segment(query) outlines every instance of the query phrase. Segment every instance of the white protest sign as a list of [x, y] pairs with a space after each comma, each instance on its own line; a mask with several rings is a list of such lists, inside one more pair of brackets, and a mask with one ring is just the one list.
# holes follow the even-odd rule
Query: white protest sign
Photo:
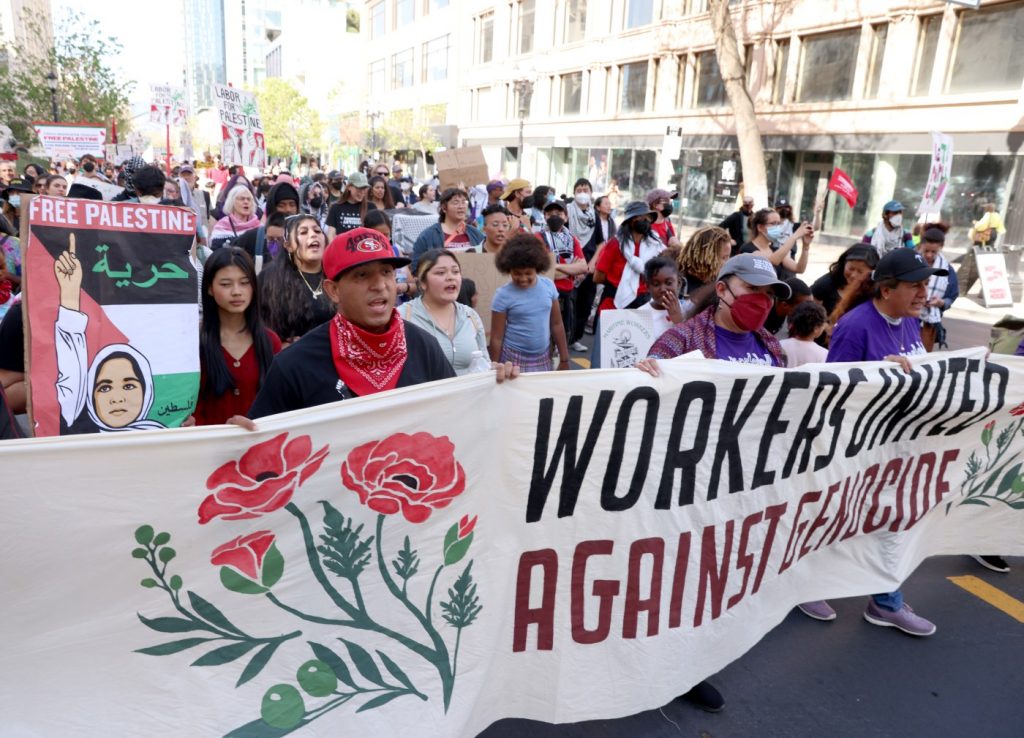
[[172, 125], [179, 126], [186, 125], [188, 114], [188, 104], [185, 89], [165, 84], [151, 84], [150, 121], [163, 125]]
[[124, 191], [123, 187], [101, 180], [84, 177], [76, 177], [73, 182], [96, 190], [101, 193], [103, 200], [109, 201]]
[[100, 159], [105, 156], [106, 128], [102, 126], [64, 124], [34, 123], [33, 126], [37, 136], [47, 156], [54, 159], [69, 156], [79, 159], [88, 153]]
[[1008, 274], [1004, 256], [1001, 252], [989, 252], [976, 248], [974, 249], [979, 279], [981, 283], [983, 301], [986, 308], [998, 306], [1006, 306], [1013, 305], [1013, 299], [1008, 278]]
[[950, 180], [953, 154], [953, 140], [951, 136], [937, 132], [932, 132], [932, 155], [928, 180], [923, 193], [921, 202], [918, 208], [918, 214], [940, 213]]
[[599, 322], [601, 352], [600, 350], [601, 368], [621, 368], [632, 367], [641, 359], [647, 356], [649, 350], [662, 331], [655, 328], [655, 311], [633, 309], [619, 310], [602, 310]]
[[797, 371], [687, 358], [662, 362], [659, 379], [632, 369], [539, 373], [497, 385], [492, 375], [471, 375], [266, 418], [255, 433], [223, 426], [0, 442], [0, 467], [11, 480], [0, 500], [9, 523], [1, 540], [0, 670], [8, 676], [0, 695], [4, 735], [43, 738], [97, 735], [194, 736], [472, 736], [506, 716], [560, 722], [615, 718], [659, 707], [740, 657], [803, 601], [895, 591], [926, 557], [943, 554], [1024, 555], [1024, 360], [973, 350], [915, 358], [911, 374], [888, 362], [837, 364]]
[[266, 148], [262, 123], [255, 94], [232, 87], [220, 85], [213, 85], [220, 117], [222, 134], [221, 159], [226, 164], [237, 164], [262, 170], [266, 163]]

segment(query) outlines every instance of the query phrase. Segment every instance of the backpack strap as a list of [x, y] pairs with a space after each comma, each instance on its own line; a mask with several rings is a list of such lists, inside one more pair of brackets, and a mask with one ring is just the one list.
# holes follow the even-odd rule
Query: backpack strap
[[257, 227], [256, 241], [254, 249], [254, 255], [258, 258], [263, 256], [264, 252], [266, 237], [266, 226], [261, 226]]

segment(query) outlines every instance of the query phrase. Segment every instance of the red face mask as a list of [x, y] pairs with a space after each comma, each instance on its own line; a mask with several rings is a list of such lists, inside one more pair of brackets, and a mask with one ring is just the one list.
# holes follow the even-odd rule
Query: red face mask
[[750, 293], [736, 296], [727, 284], [727, 288], [734, 298], [732, 304], [726, 303], [730, 308], [732, 319], [741, 330], [751, 332], [759, 330], [764, 324], [774, 305], [773, 298], [766, 293]]

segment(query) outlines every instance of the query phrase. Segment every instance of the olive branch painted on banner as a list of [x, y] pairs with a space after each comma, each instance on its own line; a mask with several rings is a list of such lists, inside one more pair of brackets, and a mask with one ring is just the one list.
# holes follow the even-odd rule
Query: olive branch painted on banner
[[[393, 657], [378, 649], [373, 654], [357, 641], [351, 632], [368, 631], [391, 640], [405, 656], [414, 655], [431, 665], [439, 676], [445, 712], [453, 695], [463, 630], [474, 623], [482, 610], [470, 560], [450, 584], [435, 613], [433, 600], [445, 569], [464, 560], [472, 543], [477, 517], [465, 516], [449, 527], [442, 543], [440, 560], [427, 583], [420, 569], [426, 565], [408, 535], [389, 561], [385, 555], [384, 524], [387, 517], [400, 512], [408, 523], [424, 523], [435, 510], [444, 508], [465, 490], [465, 474], [450, 439], [425, 433], [397, 434], [353, 448], [339, 467], [343, 485], [377, 516], [373, 534], [326, 500], [319, 500], [323, 513], [321, 531], [315, 534], [309, 519], [292, 500], [294, 493], [320, 468], [329, 453], [327, 445], [314, 452], [310, 437], [282, 434], [249, 448], [241, 457], [221, 465], [206, 481], [211, 494], [199, 505], [199, 521], [255, 519], [282, 509], [292, 516], [302, 536], [309, 571], [337, 610], [315, 614], [281, 599], [274, 591], [287, 566], [270, 529], [240, 536], [216, 548], [209, 557], [227, 591], [258, 597], [301, 621], [340, 629], [330, 644], [307, 640], [312, 657], [297, 667], [295, 684], [278, 683], [265, 690], [258, 718], [228, 733], [231, 738], [259, 738], [285, 735], [352, 701], [361, 701], [355, 712], [375, 709], [406, 695], [428, 700]], [[182, 595], [183, 579], [166, 571], [177, 553], [168, 546], [171, 536], [145, 524], [136, 529], [133, 557], [145, 561], [152, 575], [139, 582], [143, 588], [163, 590], [176, 615], [152, 618], [137, 614], [143, 625], [162, 634], [190, 634], [183, 638], [137, 650], [150, 656], [167, 656], [209, 644], [216, 647], [193, 661], [191, 666], [222, 666], [254, 652], [236, 681], [236, 688], [257, 677], [284, 642], [302, 636], [300, 629], [283, 635], [253, 636], [240, 629], [215, 605], [191, 590]], [[377, 620], [363, 599], [362, 581], [378, 575], [391, 595], [416, 624], [413, 634], [394, 630]], [[452, 651], [439, 629], [441, 621], [456, 631]]]
[[1010, 415], [1018, 418], [996, 433], [996, 421], [991, 421], [984, 426], [981, 432], [981, 439], [985, 453], [972, 452], [966, 463], [965, 476], [962, 496], [946, 504], [947, 515], [953, 505], [975, 505], [990, 506], [1001, 503], [1015, 509], [1024, 509], [1024, 461], [1018, 461], [1023, 450], [1011, 451], [1015, 440], [1024, 436], [1024, 402], [1010, 410]]

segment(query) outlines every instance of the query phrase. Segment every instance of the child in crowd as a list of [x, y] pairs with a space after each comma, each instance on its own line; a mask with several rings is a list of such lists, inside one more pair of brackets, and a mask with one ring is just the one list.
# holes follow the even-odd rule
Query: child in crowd
[[520, 233], [510, 239], [495, 258], [495, 265], [501, 273], [509, 275], [511, 280], [496, 291], [492, 305], [490, 353], [493, 360], [503, 362], [509, 361], [519, 366], [522, 372], [550, 371], [553, 367], [550, 348], [553, 337], [559, 358], [558, 370], [569, 369], [569, 352], [558, 300], [558, 293], [553, 282], [540, 274], [551, 267], [551, 253], [540, 239], [529, 233]]
[[780, 341], [787, 358], [787, 369], [810, 363], [825, 363], [828, 353], [826, 349], [815, 342], [826, 330], [828, 322], [824, 307], [816, 301], [809, 300], [796, 305], [788, 316], [788, 329], [790, 337]]
[[689, 304], [679, 299], [680, 285], [681, 280], [678, 267], [675, 260], [663, 255], [650, 259], [645, 266], [645, 278], [651, 297], [650, 301], [641, 306], [638, 310], [655, 313], [655, 338], [674, 326], [684, 321]]

